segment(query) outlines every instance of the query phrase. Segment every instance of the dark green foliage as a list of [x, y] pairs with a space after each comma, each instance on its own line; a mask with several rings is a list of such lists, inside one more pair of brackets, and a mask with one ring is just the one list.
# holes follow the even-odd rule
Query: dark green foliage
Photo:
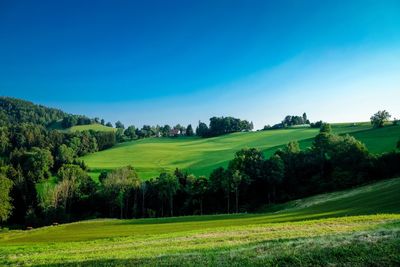
[[187, 127], [186, 131], [186, 135], [189, 136], [193, 136], [194, 134], [194, 132], [191, 124], [190, 123]]
[[69, 115], [65, 117], [64, 117], [61, 123], [62, 127], [64, 128], [68, 128], [72, 127], [76, 125], [87, 125], [95, 123], [99, 123], [98, 118], [92, 120], [89, 118], [85, 116], [77, 115]]
[[12, 181], [6, 177], [3, 173], [0, 172], [0, 222], [6, 221], [11, 213], [13, 207], [12, 206], [11, 200], [10, 193], [12, 186]]
[[209, 128], [206, 124], [199, 121], [199, 125], [196, 129], [196, 135], [203, 137], [209, 137], [218, 136], [230, 133], [236, 132], [247, 131], [251, 131], [253, 128], [253, 123], [246, 120], [241, 120], [236, 118], [230, 117], [210, 117], [210, 123]]
[[56, 161], [59, 167], [60, 166], [64, 164], [70, 164], [73, 162], [75, 154], [75, 151], [64, 144], [63, 144], [59, 146], [57, 150]]
[[[104, 190], [104, 195], [109, 203], [112, 210], [115, 207], [119, 207], [119, 217], [122, 218], [132, 215], [129, 212], [129, 197], [132, 193], [132, 191], [137, 191], [140, 187], [140, 181], [134, 168], [129, 166], [122, 168], [116, 169], [106, 174], [106, 178], [102, 179], [102, 183]], [[135, 201], [134, 205], [138, 206], [137, 205], [136, 196], [136, 192], [133, 192], [135, 195]], [[113, 213], [113, 210], [110, 211]]]
[[245, 120], [241, 120], [236, 118], [230, 117], [211, 117], [210, 120], [209, 131], [208, 135], [211, 136], [217, 136], [229, 133], [244, 131], [249, 131], [253, 129], [252, 123], [249, 122]]
[[231, 180], [231, 176], [229, 172], [223, 168], [221, 167], [220, 167], [216, 169], [210, 174], [209, 181], [210, 179], [209, 186], [209, 190], [213, 193], [215, 194], [215, 198], [220, 202], [225, 202], [226, 200], [226, 207], [227, 208], [221, 209], [227, 213], [230, 213], [230, 196], [232, 183]]
[[310, 122], [307, 118], [306, 112], [305, 114], [304, 112], [302, 116], [293, 116], [289, 115], [285, 117], [285, 118], [282, 122], [282, 126], [284, 127], [288, 127], [297, 125], [310, 124]]
[[314, 123], [310, 123], [310, 127], [313, 128], [321, 128], [321, 127], [323, 123], [323, 121], [319, 120], [321, 121], [318, 121]]
[[0, 155], [4, 155], [10, 148], [11, 144], [10, 139], [10, 134], [8, 128], [3, 126], [4, 127], [0, 127]]
[[96, 140], [97, 145], [97, 149], [100, 151], [105, 149], [113, 147], [116, 143], [116, 135], [114, 132], [110, 131], [89, 131], [89, 132]]
[[98, 151], [98, 146], [96, 138], [88, 131], [84, 131], [77, 134], [76, 133], [76, 137], [71, 138], [71, 147], [75, 147], [74, 148], [75, 151], [78, 156], [82, 156], [86, 154], [91, 153]]
[[209, 135], [209, 131], [208, 126], [204, 123], [199, 121], [199, 124], [197, 128], [196, 129], [196, 134], [197, 136], [206, 137]]
[[391, 115], [385, 110], [381, 111], [379, 111], [372, 116], [371, 115], [370, 121], [371, 119], [371, 123], [375, 128], [379, 128], [383, 127], [384, 123], [388, 121], [390, 119]]
[[117, 128], [115, 135], [116, 141], [116, 142], [121, 143], [125, 141], [124, 129], [122, 128]]
[[124, 135], [130, 139], [132, 140], [137, 138], [136, 131], [136, 130], [135, 126], [130, 126], [124, 131]]
[[161, 173], [159, 177], [157, 178], [156, 183], [156, 188], [157, 186], [159, 196], [162, 202], [162, 208], [163, 206], [164, 201], [169, 201], [170, 215], [173, 216], [173, 198], [179, 188], [179, 182], [176, 176], [173, 175], [168, 173]]
[[123, 122], [118, 121], [115, 123], [115, 127], [117, 128], [124, 129], [125, 128], [123, 124], [121, 123]]
[[162, 136], [166, 137], [167, 135], [168, 137], [171, 131], [171, 127], [168, 125], [164, 125], [164, 126], [160, 128], [160, 129]]
[[206, 195], [209, 189], [209, 181], [206, 177], [202, 176], [197, 178], [193, 176], [191, 176], [187, 178], [190, 181], [187, 186], [187, 189], [192, 199], [195, 204], [198, 204], [199, 210], [199, 214], [202, 215], [203, 213], [203, 204], [204, 198]]
[[319, 128], [320, 126], [319, 122], [318, 122], [314, 124], [312, 122], [310, 125], [310, 122], [307, 117], [307, 114], [305, 113], [304, 112], [302, 116], [291, 115], [287, 115], [281, 123], [276, 124], [272, 126], [268, 125], [264, 126], [263, 130], [269, 130], [280, 129], [298, 125], [309, 125], [314, 128]]
[[69, 128], [74, 126], [77, 125], [78, 120], [76, 116], [71, 116], [73, 115], [65, 117], [64, 117], [61, 124], [63, 128]]
[[30, 102], [18, 99], [6, 97], [0, 97], [0, 121], [4, 124], [0, 126], [11, 125], [15, 125], [21, 123], [29, 123], [41, 125], [46, 126], [55, 121], [63, 119], [67, 114], [58, 109], [50, 108], [39, 105], [34, 104]]

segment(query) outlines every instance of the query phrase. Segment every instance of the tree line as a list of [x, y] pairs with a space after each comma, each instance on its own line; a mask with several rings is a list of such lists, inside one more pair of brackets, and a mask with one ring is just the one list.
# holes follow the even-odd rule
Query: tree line
[[203, 138], [213, 137], [236, 132], [247, 131], [253, 130], [253, 123], [246, 120], [230, 117], [211, 117], [209, 125], [200, 121], [195, 131], [195, 133], [191, 124], [186, 127], [180, 124], [173, 126], [167, 124], [163, 126], [157, 125], [155, 126], [145, 125], [141, 128], [137, 128], [133, 125], [129, 126], [125, 129], [125, 127], [119, 120], [115, 124], [116, 129], [117, 127], [116, 136], [117, 142], [121, 142], [152, 137], [167, 137], [190, 136], [196, 135]]
[[252, 122], [247, 121], [232, 117], [211, 117], [210, 120], [209, 126], [206, 124], [200, 121], [198, 126], [196, 129], [196, 135], [203, 137], [213, 137], [222, 135], [236, 132], [249, 131], [253, 130], [254, 127]]
[[176, 126], [171, 126], [167, 124], [163, 126], [157, 125], [155, 126], [145, 125], [141, 128], [137, 128], [133, 125], [128, 126], [125, 130], [124, 125], [118, 120], [115, 125], [117, 130], [116, 133], [116, 138], [118, 142], [130, 141], [144, 138], [155, 137], [168, 137], [189, 136], [193, 136], [194, 132], [191, 123], [186, 127], [180, 124], [174, 125]]
[[302, 116], [292, 115], [288, 115], [279, 123], [272, 126], [268, 125], [264, 126], [263, 130], [267, 130], [280, 129], [294, 126], [301, 125], [311, 125], [310, 121], [308, 118], [306, 113], [304, 112]]

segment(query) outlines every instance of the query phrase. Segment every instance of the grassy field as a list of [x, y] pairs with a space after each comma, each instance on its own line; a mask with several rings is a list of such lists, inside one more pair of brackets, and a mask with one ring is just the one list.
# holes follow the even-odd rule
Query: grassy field
[[48, 126], [48, 129], [53, 130], [58, 130], [64, 132], [73, 132], [89, 130], [100, 131], [116, 131], [116, 129], [112, 127], [104, 126], [106, 125], [96, 124], [82, 125], [78, 125], [65, 129], [62, 127], [61, 122], [62, 121], [57, 121]]
[[[101, 170], [107, 170], [122, 166], [131, 165], [136, 168], [141, 178], [145, 179], [155, 177], [164, 171], [172, 171], [177, 167], [185, 170], [196, 175], [208, 175], [215, 167], [226, 166], [229, 160], [233, 158], [235, 152], [246, 147], [255, 147], [261, 149], [267, 157], [271, 155], [279, 148], [291, 141], [295, 140], [299, 141], [302, 148], [310, 147], [313, 137], [318, 133], [318, 129], [304, 128], [292, 128], [294, 129], [277, 130], [245, 133], [238, 133], [212, 138], [204, 139], [195, 137], [167, 138], [153, 138], [123, 143], [107, 150], [88, 155], [82, 158], [92, 171], [91, 176], [96, 178]], [[366, 144], [372, 153], [378, 153], [393, 150], [400, 135], [400, 126], [393, 127], [389, 126], [382, 129], [372, 129], [369, 123], [346, 124], [333, 124], [333, 131], [340, 134], [351, 133]]]
[[345, 191], [320, 195], [269, 208], [267, 213], [250, 214], [178, 217], [174, 218], [127, 220], [108, 219], [87, 221], [37, 229], [28, 231], [12, 231], [0, 233], [0, 265], [28, 265], [41, 266], [56, 265], [60, 266], [73, 265], [108, 266], [112, 265], [131, 266], [141, 264], [150, 266], [169, 265], [191, 266], [198, 265], [239, 266], [270, 265], [349, 265], [353, 266], [376, 265], [400, 265], [400, 177]]
[[96, 131], [116, 131], [116, 129], [112, 127], [105, 126], [100, 124], [91, 124], [89, 125], [77, 125], [72, 127], [68, 129], [67, 130], [67, 131], [74, 132], [78, 132], [91, 130]]

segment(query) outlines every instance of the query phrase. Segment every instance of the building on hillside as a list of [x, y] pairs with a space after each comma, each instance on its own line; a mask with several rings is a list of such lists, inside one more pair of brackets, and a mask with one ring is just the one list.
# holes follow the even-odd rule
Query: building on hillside
[[178, 129], [174, 128], [170, 130], [169, 136], [173, 137], [174, 136], [179, 136], [181, 133], [182, 132]]

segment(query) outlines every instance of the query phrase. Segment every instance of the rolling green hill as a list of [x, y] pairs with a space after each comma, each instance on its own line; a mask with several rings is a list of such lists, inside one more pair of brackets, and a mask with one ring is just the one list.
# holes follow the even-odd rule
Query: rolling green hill
[[197, 264], [226, 266], [233, 265], [242, 266], [267, 265], [327, 265], [331, 264], [386, 265], [394, 265], [400, 263], [399, 251], [400, 247], [400, 177], [345, 191], [315, 196], [273, 207], [274, 212], [254, 214], [199, 216], [153, 219], [123, 220], [108, 219], [87, 221], [37, 229], [29, 231], [12, 231], [0, 233], [0, 265], [19, 265], [23, 264], [36, 265], [77, 265], [106, 266], [114, 265], [133, 266], [139, 264], [153, 266], [162, 264], [191, 266]]
[[[291, 141], [295, 140], [299, 141], [302, 148], [310, 147], [313, 137], [318, 133], [318, 129], [304, 128], [294, 128], [292, 129], [276, 130], [246, 133], [237, 133], [211, 138], [204, 139], [195, 137], [165, 138], [153, 138], [123, 143], [107, 150], [88, 155], [82, 158], [92, 171], [92, 176], [95, 178], [101, 170], [131, 165], [136, 168], [141, 178], [149, 178], [157, 176], [160, 172], [173, 170], [178, 167], [196, 175], [208, 175], [215, 167], [226, 166], [229, 160], [233, 158], [235, 152], [246, 147], [255, 147], [261, 149], [267, 157], [271, 155], [279, 148]], [[347, 123], [333, 125], [333, 131], [340, 134], [345, 133], [350, 133], [367, 145], [371, 152], [380, 153], [394, 149], [397, 141], [400, 136], [400, 126], [388, 126], [382, 129], [372, 129], [369, 123]]]

